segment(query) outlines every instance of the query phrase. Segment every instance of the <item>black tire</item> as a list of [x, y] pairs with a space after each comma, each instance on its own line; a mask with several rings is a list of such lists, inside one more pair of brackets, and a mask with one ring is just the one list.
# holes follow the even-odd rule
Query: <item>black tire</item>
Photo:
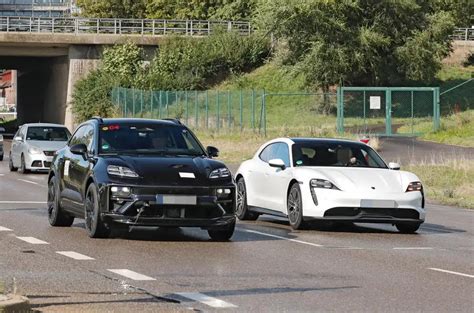
[[258, 213], [253, 212], [249, 211], [247, 203], [247, 198], [246, 187], [245, 182], [243, 177], [240, 177], [237, 182], [237, 198], [236, 211], [236, 215], [239, 220], [250, 220], [254, 221], [258, 219], [259, 215]]
[[74, 217], [71, 216], [64, 212], [60, 205], [60, 194], [59, 183], [54, 175], [48, 183], [48, 200], [47, 205], [48, 215], [48, 219], [51, 226], [60, 227], [70, 227], [74, 221]]
[[91, 183], [87, 188], [85, 200], [84, 205], [85, 215], [84, 213], [85, 223], [85, 227], [89, 237], [94, 238], [107, 238], [110, 234], [111, 230], [104, 223], [101, 218], [100, 214], [99, 197], [97, 188], [95, 184]]
[[422, 223], [398, 223], [394, 226], [402, 233], [409, 234], [417, 233], [416, 232], [419, 228], [421, 224]]
[[19, 171], [23, 174], [26, 174], [30, 171], [26, 169], [26, 165], [25, 163], [24, 156], [22, 153], [21, 158], [21, 162]]
[[295, 230], [303, 229], [305, 225], [303, 217], [303, 208], [301, 192], [300, 188], [298, 183], [294, 183], [291, 187], [287, 199], [287, 203], [288, 219], [291, 227]]
[[19, 169], [13, 166], [12, 156], [10, 152], [9, 159], [9, 169], [11, 172], [15, 172]]
[[214, 230], [212, 229], [208, 230], [208, 233], [211, 239], [215, 241], [228, 241], [232, 236], [234, 232], [235, 228], [235, 221], [232, 222], [232, 223], [228, 225], [225, 229], [218, 229]]
[[0, 154], [0, 161], [3, 161], [4, 157], [3, 153], [1, 156]]

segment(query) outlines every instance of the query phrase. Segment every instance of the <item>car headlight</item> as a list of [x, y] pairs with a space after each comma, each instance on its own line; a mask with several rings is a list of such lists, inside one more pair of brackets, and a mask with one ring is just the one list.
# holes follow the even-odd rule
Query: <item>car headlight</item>
[[111, 165], [110, 164], [107, 168], [107, 173], [110, 175], [122, 177], [135, 178], [139, 177], [139, 175], [135, 172], [127, 167]]
[[225, 178], [230, 177], [231, 173], [230, 172], [227, 168], [220, 168], [214, 170], [209, 174], [209, 178], [212, 179]]
[[328, 189], [341, 190], [331, 182], [327, 180], [321, 179], [312, 179], [310, 182], [311, 187], [317, 188]]
[[422, 183], [418, 181], [414, 182], [411, 182], [408, 186], [406, 192], [418, 191], [422, 191], [423, 187], [422, 188]]
[[29, 146], [28, 152], [31, 154], [42, 154], [43, 152], [42, 150], [36, 147], [32, 146], [30, 148]]
[[129, 187], [114, 186], [110, 188], [113, 197], [129, 197], [131, 194], [131, 188]]

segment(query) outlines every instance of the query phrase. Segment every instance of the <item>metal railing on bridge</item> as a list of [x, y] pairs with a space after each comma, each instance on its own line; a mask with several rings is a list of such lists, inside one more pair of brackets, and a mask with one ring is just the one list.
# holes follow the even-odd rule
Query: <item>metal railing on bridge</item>
[[455, 29], [454, 34], [450, 37], [454, 40], [469, 41], [474, 41], [474, 28], [459, 28]]
[[204, 36], [210, 35], [214, 31], [220, 29], [237, 32], [243, 35], [248, 35], [253, 31], [250, 22], [231, 21], [180, 20], [146, 19], [113, 19], [79, 18], [55, 18], [33, 17], [0, 17], [0, 32], [42, 33], [56, 34], [93, 34], [116, 35], [139, 35], [146, 36], [169, 35]]

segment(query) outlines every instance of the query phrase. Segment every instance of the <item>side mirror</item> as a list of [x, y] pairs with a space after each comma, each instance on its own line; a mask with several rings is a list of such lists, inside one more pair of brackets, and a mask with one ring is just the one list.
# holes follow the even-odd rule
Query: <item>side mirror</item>
[[269, 161], [269, 163], [270, 167], [279, 168], [283, 170], [287, 167], [282, 159], [273, 159]]
[[77, 145], [73, 145], [70, 149], [71, 153], [78, 155], [83, 155], [81, 156], [86, 157], [87, 153], [87, 146], [84, 144], [75, 144]]
[[390, 162], [388, 166], [390, 170], [400, 170], [400, 165], [399, 163], [391, 162]]
[[22, 142], [23, 140], [24, 139], [20, 136], [16, 136], [14, 139], [14, 141]]
[[1, 127], [0, 128], [0, 133], [4, 133], [6, 131], [5, 128]]
[[211, 157], [218, 157], [219, 155], [219, 151], [216, 147], [210, 146], [209, 146], [205, 149], [207, 150], [207, 154]]

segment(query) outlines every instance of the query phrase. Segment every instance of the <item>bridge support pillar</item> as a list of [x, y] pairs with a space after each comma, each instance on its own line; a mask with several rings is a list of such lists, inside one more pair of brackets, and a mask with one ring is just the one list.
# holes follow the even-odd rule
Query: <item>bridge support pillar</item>
[[97, 69], [100, 63], [101, 50], [96, 46], [80, 46], [74, 45], [69, 48], [69, 68], [68, 83], [64, 123], [68, 128], [72, 132], [77, 125], [74, 118], [74, 114], [72, 108], [72, 97], [74, 90], [75, 84], [93, 70]]

